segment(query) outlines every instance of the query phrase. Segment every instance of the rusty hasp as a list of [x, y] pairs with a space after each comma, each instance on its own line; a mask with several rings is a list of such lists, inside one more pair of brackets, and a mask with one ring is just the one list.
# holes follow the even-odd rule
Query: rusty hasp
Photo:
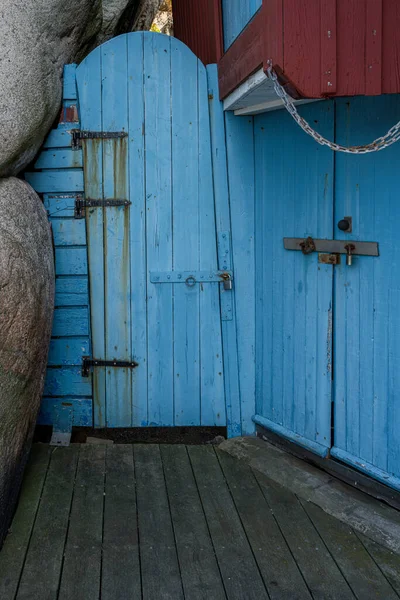
[[78, 194], [75, 201], [74, 218], [81, 219], [85, 217], [85, 209], [88, 208], [111, 207], [115, 207], [128, 206], [132, 204], [128, 199], [120, 198], [97, 199], [89, 198], [84, 198]]
[[303, 238], [283, 238], [284, 246], [285, 250], [294, 250], [301, 251], [305, 254], [309, 254], [313, 252], [334, 254], [338, 254], [370, 256], [379, 256], [379, 248], [377, 242], [368, 242], [352, 240], [350, 245], [348, 240], [319, 239], [315, 239], [310, 236], [305, 239]]
[[79, 150], [82, 146], [82, 140], [103, 139], [101, 140], [109, 139], [126, 138], [129, 134], [125, 131], [94, 131], [75, 129], [71, 129], [71, 146], [73, 150]]

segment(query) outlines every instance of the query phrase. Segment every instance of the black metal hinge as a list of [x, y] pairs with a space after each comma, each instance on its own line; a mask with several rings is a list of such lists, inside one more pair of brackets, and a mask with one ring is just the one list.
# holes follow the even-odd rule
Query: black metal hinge
[[82, 359], [82, 377], [89, 377], [90, 372], [93, 367], [103, 367], [126, 368], [135, 368], [139, 366], [138, 362], [132, 361], [106, 360], [102, 360], [94, 359], [85, 355]]
[[85, 217], [85, 208], [96, 207], [106, 207], [123, 206], [127, 206], [131, 205], [131, 201], [124, 199], [113, 198], [109, 199], [99, 199], [85, 198], [79, 195], [77, 195], [75, 200], [74, 217], [77, 219], [81, 219]]
[[72, 129], [71, 132], [72, 139], [71, 140], [71, 146], [73, 150], [79, 150], [82, 146], [82, 140], [91, 139], [109, 139], [124, 138], [128, 136], [128, 133], [124, 131], [117, 132], [109, 131], [92, 131], [76, 129]]

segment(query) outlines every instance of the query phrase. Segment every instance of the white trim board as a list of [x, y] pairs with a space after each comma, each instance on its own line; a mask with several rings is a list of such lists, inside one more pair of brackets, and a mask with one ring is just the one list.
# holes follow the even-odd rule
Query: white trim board
[[[265, 75], [263, 69], [259, 69], [247, 79], [224, 100], [224, 111], [234, 111], [234, 115], [241, 116], [252, 115], [281, 109], [284, 107], [281, 99], [277, 97], [273, 87], [272, 81]], [[321, 101], [318, 99], [303, 99], [294, 101], [294, 105], [298, 105]]]

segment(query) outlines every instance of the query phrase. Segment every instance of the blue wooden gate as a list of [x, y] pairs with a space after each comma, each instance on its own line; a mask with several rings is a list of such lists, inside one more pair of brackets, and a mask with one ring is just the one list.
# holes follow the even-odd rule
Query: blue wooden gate
[[[92, 356], [99, 361], [137, 361], [136, 369], [99, 365], [93, 369], [94, 424], [98, 427], [226, 425], [221, 319], [232, 319], [231, 292], [222, 290], [221, 271], [229, 271], [229, 232], [216, 231], [207, 74], [205, 68], [186, 46], [173, 38], [149, 33], [135, 33], [118, 37], [93, 51], [76, 70], [82, 131], [113, 132], [118, 136], [82, 140], [86, 200], [112, 201], [108, 205], [86, 207], [91, 316]], [[226, 253], [218, 252], [218, 237], [225, 246]]]

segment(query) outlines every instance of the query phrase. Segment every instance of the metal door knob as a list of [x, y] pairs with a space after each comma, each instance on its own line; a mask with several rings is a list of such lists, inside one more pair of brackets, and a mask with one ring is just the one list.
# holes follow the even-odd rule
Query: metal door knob
[[346, 218], [341, 220], [338, 223], [338, 227], [340, 230], [345, 232], [350, 230], [351, 228], [351, 222], [347, 219]]

